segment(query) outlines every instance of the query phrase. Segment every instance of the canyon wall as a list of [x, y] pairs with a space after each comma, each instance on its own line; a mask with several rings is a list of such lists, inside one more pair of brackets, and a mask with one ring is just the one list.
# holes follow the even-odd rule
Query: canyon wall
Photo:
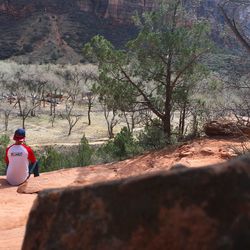
[[[95, 35], [100, 34], [110, 41], [118, 48], [123, 47], [126, 42], [135, 37], [137, 33], [137, 28], [131, 23], [131, 18], [136, 12], [141, 13], [153, 9], [157, 1], [151, 0], [45, 0], [0, 0], [0, 29], [1, 33], [0, 42], [0, 60], [10, 58], [22, 63], [35, 63], [33, 62], [45, 63], [49, 62], [56, 63], [77, 63], [83, 59], [81, 52], [83, 45], [91, 39]], [[202, 0], [199, 5], [195, 10], [198, 17], [204, 17], [210, 21], [214, 30], [213, 35], [214, 40], [221, 42], [219, 36], [217, 27], [224, 23], [223, 18], [217, 6], [219, 0]], [[191, 0], [186, 2], [187, 8], [193, 8]]]
[[144, 0], [135, 1], [131, 0], [29, 0], [20, 0], [16, 1], [10, 0], [2, 0], [0, 3], [0, 13], [10, 15], [14, 17], [21, 17], [26, 16], [32, 13], [37, 11], [41, 11], [54, 13], [61, 13], [68, 12], [74, 10], [79, 10], [93, 13], [100, 17], [108, 18], [112, 18], [114, 20], [124, 22], [128, 22], [130, 18], [136, 11], [140, 12], [152, 9], [154, 6], [155, 1], [151, 0], [148, 1]]
[[0, 0], [0, 28], [1, 32], [0, 43], [0, 60], [10, 58], [22, 63], [29, 63], [38, 62], [42, 63], [53, 62], [61, 62], [76, 63], [80, 61], [82, 57], [81, 52], [83, 45], [91, 39], [94, 35], [98, 34], [102, 35], [113, 43], [117, 47], [122, 47], [126, 42], [137, 34], [137, 30], [131, 23], [131, 17], [136, 11], [140, 12], [151, 9], [153, 5], [153, 1], [141, 1], [137, 2], [133, 1], [109, 0], [43, 0]]

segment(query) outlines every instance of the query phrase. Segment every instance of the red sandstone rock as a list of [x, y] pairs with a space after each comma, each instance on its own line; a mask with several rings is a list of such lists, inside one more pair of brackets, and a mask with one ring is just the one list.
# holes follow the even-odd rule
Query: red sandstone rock
[[164, 171], [139, 177], [123, 179], [69, 190], [65, 189], [46, 190], [40, 193], [30, 214], [22, 250], [37, 249], [82, 249], [111, 250], [144, 249], [150, 250], [161, 249], [177, 250], [181, 249], [190, 250], [217, 250], [221, 249], [234, 250], [243, 250], [250, 249], [250, 204], [249, 200], [250, 186], [250, 157], [243, 157], [224, 164], [201, 168], [172, 171]]
[[245, 125], [240, 124], [234, 121], [222, 120], [214, 120], [216, 121], [211, 121], [205, 124], [204, 127], [204, 131], [206, 135], [211, 136], [241, 136], [245, 135], [249, 136], [250, 134], [250, 127]]
[[[196, 152], [190, 157], [179, 158], [180, 148], [174, 149], [165, 149], [158, 151], [148, 153], [137, 157], [120, 162], [96, 166], [82, 167], [50, 172], [41, 174], [39, 178], [33, 178], [33, 176], [29, 179], [25, 186], [19, 188], [17, 193], [17, 187], [12, 187], [7, 184], [5, 176], [0, 177], [0, 240], [0, 250], [20, 250], [24, 235], [29, 212], [33, 202], [38, 192], [47, 189], [63, 187], [67, 188], [73, 186], [83, 186], [90, 185], [94, 183], [119, 179], [151, 172], [155, 172], [161, 170], [167, 170], [172, 166], [176, 164], [182, 164], [189, 167], [195, 167], [224, 162], [227, 158], [222, 158], [220, 152], [232, 147], [242, 149], [242, 144], [237, 138], [233, 139], [220, 139], [202, 138], [185, 145], [189, 149], [193, 148]], [[201, 155], [200, 148], [209, 147], [216, 153], [212, 155]], [[250, 148], [249, 142], [246, 146]], [[228, 210], [224, 207], [225, 212]]]
[[206, 155], [210, 155], [214, 154], [214, 151], [210, 148], [206, 147], [202, 149], [201, 148], [201, 152], [200, 150], [201, 154]]

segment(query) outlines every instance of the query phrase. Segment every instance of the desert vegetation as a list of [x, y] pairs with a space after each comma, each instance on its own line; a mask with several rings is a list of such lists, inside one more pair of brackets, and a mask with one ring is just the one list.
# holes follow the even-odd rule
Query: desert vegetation
[[[140, 108], [149, 110], [159, 119], [161, 128], [165, 136], [166, 143], [170, 143], [173, 136], [178, 139], [185, 137], [187, 133], [196, 136], [199, 130], [200, 124], [206, 120], [228, 115], [234, 115], [238, 119], [243, 116], [244, 110], [248, 110], [248, 102], [241, 91], [248, 95], [249, 87], [249, 57], [237, 54], [229, 54], [218, 48], [211, 42], [209, 25], [203, 20], [198, 20], [192, 10], [187, 11], [180, 1], [171, 1], [167, 3], [163, 2], [159, 10], [148, 13], [135, 17], [135, 21], [140, 29], [137, 38], [129, 42], [125, 50], [117, 50], [111, 43], [101, 36], [94, 37], [90, 43], [86, 44], [84, 50], [87, 56], [97, 63], [99, 72], [99, 93], [103, 99], [112, 100], [108, 105], [117, 107], [121, 105], [120, 109], [133, 110], [132, 104], [140, 104]], [[226, 3], [219, 7], [228, 18], [225, 9]], [[175, 125], [177, 113], [178, 117], [177, 126]], [[191, 120], [191, 125], [186, 123]], [[236, 25], [234, 16], [233, 21]], [[241, 3], [241, 7], [245, 5]]]
[[[29, 142], [40, 145], [36, 150], [43, 171], [67, 167], [84, 166], [90, 164], [124, 159], [151, 149], [157, 149], [202, 135], [203, 123], [222, 117], [228, 117], [249, 127], [249, 94], [250, 90], [249, 73], [250, 62], [248, 56], [240, 50], [235, 52], [216, 47], [211, 40], [209, 23], [196, 18], [195, 13], [181, 5], [181, 1], [169, 1], [157, 10], [135, 16], [134, 21], [139, 30], [138, 36], [128, 42], [124, 49], [116, 49], [110, 41], [99, 35], [84, 46], [83, 54], [91, 63], [73, 65], [33, 64], [20, 64], [9, 61], [0, 61], [0, 72], [1, 100], [0, 104], [1, 120], [1, 159], [3, 159], [6, 146], [10, 143], [10, 137], [16, 127], [22, 127], [31, 132], [34, 127], [41, 129], [34, 133]], [[53, 145], [59, 142], [69, 142], [71, 150], [58, 150]], [[230, 23], [233, 19], [229, 19], [225, 4], [219, 6]], [[101, 139], [101, 146], [89, 146]], [[1, 160], [1, 174], [3, 174], [5, 166]], [[243, 33], [242, 38], [247, 41], [247, 34]], [[54, 138], [60, 128], [60, 137]]]

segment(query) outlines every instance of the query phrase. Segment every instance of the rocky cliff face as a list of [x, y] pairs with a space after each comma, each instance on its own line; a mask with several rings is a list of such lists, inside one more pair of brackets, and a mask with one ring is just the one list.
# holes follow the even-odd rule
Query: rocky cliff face
[[117, 21], [127, 22], [128, 20], [135, 11], [141, 12], [143, 11], [152, 9], [155, 5], [155, 1], [151, 0], [141, 0], [137, 1], [129, 0], [69, 0], [30, 0], [32, 1], [24, 0], [17, 1], [13, 0], [2, 0], [0, 3], [0, 11], [9, 15], [16, 17], [21, 17], [29, 14], [36, 11], [40, 11], [56, 13], [62, 13], [67, 12], [71, 10], [77, 10], [89, 12], [93, 13], [100, 17], [111, 18]]
[[82, 1], [78, 0], [77, 4], [82, 10], [89, 11], [93, 12], [99, 16], [106, 18], [111, 18], [114, 20], [124, 22], [128, 22], [130, 18], [134, 13], [135, 11], [142, 12], [146, 10], [149, 10], [153, 8], [155, 4], [155, 1], [149, 0], [141, 0], [135, 1], [131, 0], [125, 1], [127, 0], [107, 0], [101, 1], [103, 0]]
[[[120, 47], [124, 45], [128, 40], [135, 36], [137, 32], [135, 27], [131, 23], [131, 16], [137, 11], [138, 13], [155, 8], [155, 0], [140, 0], [136, 1], [132, 0], [0, 0], [0, 28], [1, 32], [0, 43], [0, 59], [12, 58], [20, 62], [69, 62], [73, 63], [81, 60], [81, 51], [83, 44], [89, 41], [94, 35], [99, 34], [112, 41], [115, 46]], [[215, 23], [222, 18], [217, 7], [218, 0], [202, 0], [200, 5], [196, 11], [199, 16], [211, 17], [211, 12]]]
[[101, 34], [114, 43], [114, 45], [119, 47], [124, 45], [128, 39], [135, 36], [136, 32], [135, 26], [131, 25], [130, 18], [136, 10], [139, 12], [150, 9], [153, 5], [153, 1], [141, 1], [135, 3], [134, 1], [110, 0], [112, 1], [90, 0], [20, 0], [16, 1], [10, 0], [0, 0], [0, 28], [1, 32], [0, 45], [0, 59], [13, 58], [18, 61], [23, 62], [63, 62], [67, 61], [72, 63], [77, 62], [81, 59], [80, 53], [84, 43], [88, 42], [94, 35]]

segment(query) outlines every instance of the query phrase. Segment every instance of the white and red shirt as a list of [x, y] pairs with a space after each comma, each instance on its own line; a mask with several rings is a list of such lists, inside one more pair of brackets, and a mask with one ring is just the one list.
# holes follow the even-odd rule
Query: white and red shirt
[[18, 144], [13, 144], [6, 149], [6, 153], [5, 160], [8, 166], [7, 171], [6, 177], [9, 184], [14, 185], [19, 185], [25, 181], [28, 178], [29, 174], [29, 163], [35, 163], [36, 159], [34, 154], [31, 148], [24, 144], [16, 145]]

